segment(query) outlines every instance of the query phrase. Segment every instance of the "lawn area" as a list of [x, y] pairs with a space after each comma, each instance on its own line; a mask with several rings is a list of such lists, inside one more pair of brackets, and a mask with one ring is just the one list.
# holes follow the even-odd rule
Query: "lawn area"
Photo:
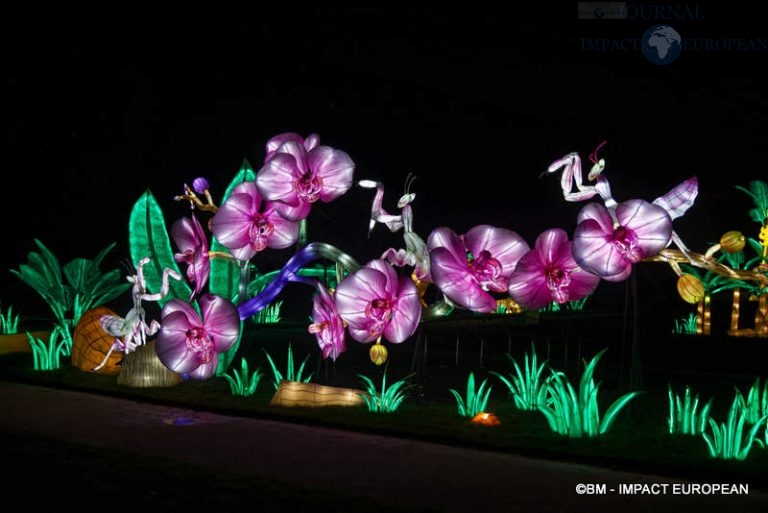
[[[427, 440], [453, 445], [475, 447], [640, 472], [654, 473], [703, 482], [744, 482], [756, 489], [768, 490], [768, 450], [761, 445], [767, 439], [764, 425], [758, 429], [755, 442], [744, 460], [713, 458], [702, 435], [670, 434], [668, 420], [670, 413], [669, 387], [682, 398], [686, 386], [700, 397], [699, 411], [712, 398], [710, 417], [719, 425], [725, 423], [737, 389], [745, 396], [758, 376], [748, 373], [712, 373], [699, 363], [686, 370], [665, 369], [651, 350], [645, 350], [646, 361], [633, 378], [630, 360], [626, 364], [619, 358], [621, 346], [609, 347], [594, 368], [594, 382], [599, 384], [597, 396], [598, 417], [604, 419], [610, 405], [629, 390], [632, 382], [640, 386], [604, 434], [593, 437], [572, 438], [554, 433], [542, 412], [520, 410], [500, 376], [513, 377], [513, 359], [523, 368], [525, 357], [534, 355], [531, 342], [523, 342], [515, 336], [482, 335], [482, 347], [468, 335], [464, 341], [446, 340], [436, 329], [426, 338], [409, 345], [390, 345], [389, 363], [378, 368], [367, 359], [367, 346], [354, 346], [335, 363], [318, 358], [317, 350], [299, 329], [260, 329], [253, 340], [244, 341], [242, 352], [252, 370], [259, 369], [263, 375], [253, 396], [233, 396], [228, 382], [222, 376], [199, 382], [185, 381], [173, 387], [143, 388], [118, 385], [115, 377], [83, 372], [65, 363], [60, 370], [33, 371], [29, 352], [0, 355], [0, 379], [27, 382], [229, 414], [281, 420]], [[393, 413], [373, 413], [361, 407], [288, 408], [269, 405], [275, 390], [268, 355], [281, 370], [287, 365], [286, 342], [290, 342], [296, 367], [305, 360], [304, 376], [317, 383], [363, 389], [363, 375], [379, 386], [385, 375], [390, 386], [400, 379], [408, 385], [402, 405]], [[600, 343], [588, 337], [574, 336], [567, 346], [553, 342], [535, 344], [538, 362], [562, 371], [578, 392], [585, 361], [595, 357]], [[478, 387], [483, 381], [491, 391], [484, 411], [493, 412], [502, 421], [500, 426], [480, 426], [459, 415], [457, 401], [450, 388], [465, 396], [470, 371]], [[675, 366], [673, 344], [689, 344], [695, 341], [689, 339], [669, 342], [666, 364]], [[38, 458], [54, 457], [59, 448], [52, 447], [35, 453]], [[240, 358], [233, 361], [232, 370], [239, 369]], [[749, 426], [745, 425], [740, 441], [744, 440]], [[705, 432], [713, 436], [712, 426], [706, 425]], [[700, 340], [701, 347], [715, 342]]]

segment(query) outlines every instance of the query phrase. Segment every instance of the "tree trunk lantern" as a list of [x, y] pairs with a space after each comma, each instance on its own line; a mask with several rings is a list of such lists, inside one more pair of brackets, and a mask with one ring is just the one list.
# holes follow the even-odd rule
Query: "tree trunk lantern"
[[705, 335], [711, 335], [711, 298], [710, 294], [706, 293], [698, 305], [698, 310], [697, 333]]
[[764, 293], [759, 296], [757, 311], [755, 317], [755, 332], [758, 337], [768, 337], [768, 293]]
[[740, 301], [741, 296], [740, 292], [741, 288], [733, 288], [732, 304], [731, 313], [730, 334], [736, 334], [739, 330], [739, 323]]

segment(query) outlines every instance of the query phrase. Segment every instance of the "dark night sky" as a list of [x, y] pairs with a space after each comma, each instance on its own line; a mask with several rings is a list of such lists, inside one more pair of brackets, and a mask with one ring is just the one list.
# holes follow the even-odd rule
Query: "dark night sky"
[[[433, 227], [445, 224], [460, 232], [486, 222], [516, 230], [531, 243], [541, 230], [557, 225], [571, 232], [581, 204], [563, 202], [557, 177], [538, 177], [551, 161], [573, 150], [585, 157], [602, 140], [609, 141], [603, 151], [615, 198], [655, 198], [690, 176], [699, 175], [699, 196], [692, 210], [674, 226], [691, 248], [700, 251], [730, 228], [757, 233], [758, 226], [746, 216], [752, 201], [733, 187], [768, 178], [764, 165], [768, 105], [761, 76], [768, 52], [685, 52], [670, 66], [651, 65], [639, 51], [582, 51], [582, 38], [639, 38], [653, 20], [578, 20], [575, 5], [552, 5], [542, 11], [425, 9], [270, 11], [255, 13], [180, 13], [172, 17], [139, 14], [71, 19], [9, 17], [4, 43], [6, 148], [4, 155], [5, 240], [0, 269], [18, 268], [38, 237], [65, 263], [75, 257], [91, 258], [111, 242], [119, 243], [108, 268], [127, 258], [127, 221], [132, 205], [149, 187], [171, 221], [189, 211], [171, 199], [196, 176], [207, 176], [217, 197], [246, 158], [257, 168], [263, 159], [265, 141], [279, 132], [319, 133], [323, 143], [347, 151], [356, 163], [356, 177], [377, 179], [387, 184], [386, 207], [392, 209], [409, 173], [414, 173], [416, 231], [426, 237]], [[355, 188], [335, 203], [318, 207], [309, 218], [310, 238], [335, 243], [363, 262], [378, 255], [388, 240], [381, 225], [370, 242], [365, 240], [370, 192]], [[766, 30], [748, 26], [747, 15], [705, 9], [706, 20], [668, 21], [684, 37], [767, 37]], [[15, 304], [29, 290], [6, 270], [0, 274], [0, 305]], [[674, 296], [672, 271], [658, 267], [651, 272], [678, 307], [687, 308]], [[26, 306], [38, 308], [35, 296]]]

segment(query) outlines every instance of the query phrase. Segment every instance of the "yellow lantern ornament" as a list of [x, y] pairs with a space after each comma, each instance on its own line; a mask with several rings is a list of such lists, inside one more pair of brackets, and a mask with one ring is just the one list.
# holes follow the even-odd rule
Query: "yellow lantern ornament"
[[379, 339], [369, 350], [369, 355], [371, 360], [375, 365], [379, 366], [386, 362], [388, 354], [386, 347], [381, 344]]
[[696, 304], [702, 301], [705, 295], [704, 286], [698, 278], [690, 274], [683, 274], [678, 278], [677, 287], [678, 292], [682, 299], [691, 304]]
[[727, 253], [736, 253], [742, 251], [746, 242], [744, 235], [738, 231], [729, 231], [721, 236], [719, 243], [722, 250]]

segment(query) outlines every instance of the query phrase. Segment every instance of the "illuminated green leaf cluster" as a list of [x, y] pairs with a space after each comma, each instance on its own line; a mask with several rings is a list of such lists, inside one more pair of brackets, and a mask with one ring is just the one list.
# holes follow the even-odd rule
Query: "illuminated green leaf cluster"
[[672, 434], [698, 435], [705, 431], [709, 417], [713, 399], [709, 400], [699, 412], [698, 409], [700, 403], [698, 394], [692, 395], [690, 387], [686, 387], [683, 399], [679, 395], [673, 393], [670, 385], [668, 390], [670, 411], [668, 421], [669, 432]]
[[35, 239], [39, 252], [32, 251], [28, 255], [28, 262], [21, 265], [19, 269], [10, 271], [35, 290], [48, 304], [57, 320], [57, 325], [61, 327], [60, 334], [64, 340], [66, 355], [70, 355], [72, 343], [72, 331], [84, 312], [92, 307], [104, 305], [130, 288], [130, 283], [121, 279], [121, 272], [117, 269], [104, 273], [100, 269], [101, 262], [116, 244], [112, 243], [104, 249], [92, 260], [81, 258], [74, 259], [62, 267], [58, 258], [40, 241]]
[[538, 410], [540, 405], [545, 405], [547, 397], [547, 385], [552, 377], [543, 378], [543, 374], [546, 367], [546, 362], [538, 364], [535, 349], [532, 343], [531, 356], [526, 352], [524, 358], [523, 371], [517, 362], [510, 354], [506, 355], [512, 364], [515, 372], [507, 376], [495, 371], [490, 372], [497, 377], [507, 386], [517, 408], [521, 410], [532, 411]]
[[251, 373], [249, 371], [247, 360], [242, 357], [240, 371], [231, 370], [231, 373], [222, 375], [229, 383], [232, 395], [241, 396], [250, 396], [254, 394], [263, 375], [259, 367]]
[[765, 446], [757, 436], [759, 430], [768, 418], [768, 414], [762, 416], [750, 428], [748, 409], [743, 408], [740, 393], [737, 393], [733, 401], [726, 421], [719, 423], [710, 418], [709, 422], [711, 433], [703, 433], [702, 435], [709, 449], [710, 455], [714, 458], [745, 460], [753, 445]]
[[302, 377], [309, 355], [306, 356], [297, 370], [295, 370], [293, 354], [291, 345], [289, 342], [287, 352], [287, 361], [285, 375], [278, 368], [270, 354], [265, 349], [264, 351], [271, 368], [273, 375], [273, 383], [275, 390], [278, 390], [280, 382], [283, 380], [294, 381], [309, 383], [313, 375], [311, 372], [307, 377]]
[[546, 387], [548, 392], [547, 405], [539, 405], [539, 410], [544, 414], [552, 431], [562, 435], [577, 438], [585, 436], [592, 437], [604, 434], [608, 431], [619, 413], [640, 392], [629, 392], [616, 399], [601, 418], [598, 405], [599, 383], [594, 383], [593, 376], [596, 366], [606, 349], [603, 349], [587, 363], [581, 379], [578, 393], [562, 372], [553, 372], [550, 380]]
[[0, 334], [14, 334], [18, 333], [19, 314], [13, 314], [13, 309], [10, 305], [5, 312], [0, 311]]
[[483, 380], [478, 388], [476, 388], [474, 373], [470, 372], [467, 381], [466, 394], [463, 398], [460, 393], [454, 389], [449, 390], [456, 400], [459, 415], [466, 417], [473, 417], [479, 413], [485, 412], [492, 388], [488, 383], [487, 380]]
[[30, 345], [33, 357], [33, 366], [34, 370], [45, 371], [60, 369], [60, 357], [71, 354], [67, 351], [67, 338], [61, 334], [66, 330], [61, 326], [55, 326], [50, 335], [47, 343], [28, 332], [26, 334]]
[[250, 318], [256, 324], [275, 324], [280, 322], [281, 318], [280, 313], [283, 301], [276, 301], [258, 312]]
[[694, 313], [690, 313], [688, 317], [679, 320], [675, 320], [675, 326], [673, 329], [673, 333], [678, 334], [688, 334], [692, 335], [697, 333], [698, 316]]
[[365, 385], [366, 394], [360, 394], [364, 402], [366, 408], [369, 412], [384, 413], [390, 413], [395, 412], [407, 397], [406, 391], [415, 385], [406, 383], [409, 376], [394, 383], [388, 388], [386, 382], [386, 369], [382, 375], [382, 381], [380, 391], [377, 391], [376, 386], [369, 377], [359, 374], [358, 375]]

